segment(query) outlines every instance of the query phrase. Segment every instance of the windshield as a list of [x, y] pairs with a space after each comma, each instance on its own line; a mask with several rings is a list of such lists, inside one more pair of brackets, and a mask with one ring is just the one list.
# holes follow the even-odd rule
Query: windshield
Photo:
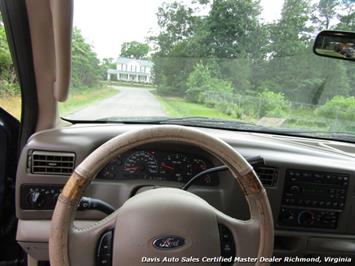
[[174, 1], [152, 0], [75, 0], [74, 25], [72, 48], [72, 71], [71, 94], [69, 100], [59, 106], [61, 116], [66, 119], [78, 121], [146, 122], [199, 123], [214, 127], [243, 128], [258, 131], [278, 132], [348, 140], [355, 140], [355, 67], [353, 62], [319, 57], [312, 53], [313, 40], [319, 31], [327, 29], [355, 31], [355, 3], [351, 0], [279, 0], [275, 1], [261, 0], [194, 0]]

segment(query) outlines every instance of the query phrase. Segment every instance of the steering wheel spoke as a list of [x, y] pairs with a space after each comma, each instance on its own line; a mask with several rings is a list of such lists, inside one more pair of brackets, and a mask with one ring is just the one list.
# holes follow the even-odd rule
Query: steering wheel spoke
[[81, 223], [78, 225], [75, 221], [73, 226], [69, 232], [69, 243], [68, 247], [70, 260], [73, 265], [87, 265], [89, 266], [100, 265], [99, 261], [109, 260], [112, 261], [114, 232], [117, 216], [117, 211], [101, 221], [95, 223], [89, 222], [85, 224]]
[[[223, 251], [224, 245], [231, 246], [235, 249], [233, 255], [237, 258], [233, 259], [236, 263], [232, 265], [248, 265], [247, 262], [250, 262], [250, 265], [255, 265], [255, 262], [253, 262], [252, 258], [257, 258], [258, 254], [259, 247], [260, 233], [260, 225], [258, 219], [241, 220], [233, 218], [219, 211], [216, 211], [217, 219], [219, 225], [229, 230], [232, 236], [228, 236], [226, 230], [220, 232], [221, 244], [221, 251], [223, 255]], [[222, 241], [227, 238], [226, 242]], [[233, 239], [229, 239], [232, 237]]]

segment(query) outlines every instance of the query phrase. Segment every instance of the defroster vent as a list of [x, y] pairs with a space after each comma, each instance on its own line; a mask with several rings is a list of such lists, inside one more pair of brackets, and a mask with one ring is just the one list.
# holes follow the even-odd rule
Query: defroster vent
[[74, 171], [75, 163], [75, 154], [67, 152], [60, 152], [38, 151], [34, 151], [28, 155], [28, 164], [31, 174], [52, 175], [63, 175], [68, 176]]

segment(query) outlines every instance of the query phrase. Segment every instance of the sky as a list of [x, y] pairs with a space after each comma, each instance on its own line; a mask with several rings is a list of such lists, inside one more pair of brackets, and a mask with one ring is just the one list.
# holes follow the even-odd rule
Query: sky
[[[157, 9], [163, 2], [167, 2], [170, 0], [74, 0], [74, 25], [81, 30], [83, 35], [92, 46], [100, 59], [110, 57], [115, 58], [119, 55], [121, 44], [128, 41], [138, 41], [143, 42], [147, 36], [153, 35], [153, 33], [158, 31], [156, 16]], [[263, 9], [261, 16], [262, 20], [266, 22], [271, 22], [279, 18], [281, 10], [284, 0], [261, 0], [261, 5]]]

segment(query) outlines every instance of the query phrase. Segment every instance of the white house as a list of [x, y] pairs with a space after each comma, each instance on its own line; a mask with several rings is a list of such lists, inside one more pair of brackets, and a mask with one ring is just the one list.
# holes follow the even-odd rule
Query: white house
[[122, 81], [130, 81], [142, 83], [151, 83], [152, 81], [151, 75], [153, 66], [152, 62], [148, 60], [140, 60], [131, 58], [119, 57], [118, 56], [116, 64], [116, 69], [109, 69], [107, 72], [107, 80], [112, 80], [113, 74], [117, 80]]

